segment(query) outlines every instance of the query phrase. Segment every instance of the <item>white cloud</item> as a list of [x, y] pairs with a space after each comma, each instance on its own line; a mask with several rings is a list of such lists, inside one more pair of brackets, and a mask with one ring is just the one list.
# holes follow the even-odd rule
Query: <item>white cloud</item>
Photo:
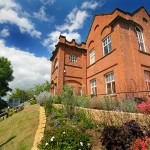
[[72, 41], [72, 39], [76, 39], [76, 42], [81, 42], [81, 37], [79, 33], [77, 32], [71, 32], [69, 33], [65, 32], [61, 34], [61, 35], [65, 36], [68, 41]]
[[9, 23], [17, 25], [22, 33], [26, 32], [27, 33], [31, 35], [33, 37], [39, 38], [41, 36], [41, 32], [40, 32], [36, 30], [35, 29], [34, 25], [27, 17], [26, 13], [23, 13], [23, 11], [20, 5], [18, 4], [13, 0], [1, 0], [0, 3], [0, 24], [7, 23]]
[[4, 37], [8, 37], [10, 34], [8, 29], [6, 28], [4, 28], [0, 33], [1, 36]]
[[81, 9], [90, 9], [94, 10], [95, 9], [99, 6], [102, 6], [103, 5], [102, 2], [92, 1], [87, 1], [83, 3], [82, 2]]
[[90, 11], [86, 10], [89, 9], [95, 10], [99, 5], [101, 7], [103, 5], [101, 1], [97, 2], [98, 1], [87, 1], [83, 3], [82, 4], [80, 8], [74, 7], [71, 12], [69, 12], [65, 19], [63, 24], [59, 25], [56, 26], [56, 30], [49, 33], [47, 38], [42, 42], [42, 44], [50, 49], [50, 51], [53, 51], [55, 49], [55, 45], [57, 44], [60, 34], [66, 36], [66, 39], [70, 41], [73, 39], [75, 39], [79, 44], [81, 41], [81, 35], [80, 35], [78, 30], [83, 28], [85, 22], [90, 15]]
[[50, 61], [48, 60], [44, 57], [37, 57], [32, 54], [28, 52], [22, 51], [21, 50], [14, 47], [10, 47], [6, 46], [3, 40], [0, 40], [0, 56], [2, 56], [6, 57], [10, 60], [14, 71], [13, 76], [16, 78], [11, 82], [10, 83], [10, 87], [13, 89], [18, 88], [23, 89], [27, 89], [32, 87], [36, 84], [45, 82], [47, 79], [49, 82], [50, 78], [50, 72], [51, 68]]
[[73, 32], [75, 30], [81, 29], [83, 26], [84, 22], [87, 18], [89, 16], [87, 12], [82, 10], [80, 10], [75, 7], [67, 16], [65, 20], [65, 23], [62, 25], [56, 27], [56, 29], [60, 31], [64, 31], [67, 30], [69, 32]]
[[66, 16], [66, 18], [64, 24], [60, 25], [61, 26], [56, 26], [56, 31], [53, 31], [47, 35], [49, 36], [44, 40], [42, 44], [45, 46], [47, 46], [52, 52], [55, 48], [56, 43], [57, 44], [60, 34], [66, 36], [66, 39], [70, 41], [73, 39], [74, 39], [78, 42], [81, 42], [81, 38], [80, 34], [75, 30], [81, 29], [83, 26], [85, 21], [89, 16], [87, 12], [83, 10], [81, 10], [76, 7]]
[[46, 16], [45, 8], [46, 9], [44, 6], [42, 6], [39, 11], [40, 12], [35, 12], [33, 13], [34, 17], [42, 21], [51, 23], [54, 22], [54, 16], [48, 17], [50, 16]]
[[55, 46], [57, 43], [60, 35], [66, 36], [66, 38], [68, 41], [72, 41], [72, 39], [76, 39], [77, 42], [80, 42], [81, 40], [80, 34], [76, 32], [67, 33], [67, 32], [54, 31], [52, 32], [47, 36], [49, 37], [45, 39], [42, 44], [44, 45], [42, 46], [48, 46], [48, 47], [52, 52], [54, 50]]
[[19, 4], [15, 3], [15, 1], [13, 0], [1, 0], [0, 3], [0, 8], [13, 9], [20, 9], [20, 8]]
[[56, 0], [39, 0], [45, 5], [53, 5], [54, 4]]
[[60, 31], [54, 31], [52, 32], [48, 35], [48, 37], [43, 41], [42, 45], [43, 43], [43, 46], [46, 46], [53, 50], [54, 49], [56, 44], [57, 44], [58, 39], [61, 33]]

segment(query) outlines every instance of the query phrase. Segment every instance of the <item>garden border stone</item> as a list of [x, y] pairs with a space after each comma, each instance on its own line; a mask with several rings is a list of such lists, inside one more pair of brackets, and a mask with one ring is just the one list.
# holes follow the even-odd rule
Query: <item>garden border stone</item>
[[44, 107], [40, 106], [39, 122], [38, 128], [35, 135], [33, 146], [31, 150], [38, 150], [37, 145], [38, 147], [38, 145], [42, 139], [44, 135], [45, 126], [46, 122], [46, 118], [45, 111]]

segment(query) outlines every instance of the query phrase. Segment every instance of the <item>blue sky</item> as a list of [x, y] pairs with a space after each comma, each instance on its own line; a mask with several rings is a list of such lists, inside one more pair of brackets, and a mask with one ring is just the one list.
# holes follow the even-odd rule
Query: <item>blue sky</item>
[[75, 39], [78, 43], [85, 42], [93, 19], [95, 14], [98, 14], [112, 12], [115, 8], [119, 8], [125, 11], [129, 12], [133, 12], [140, 7], [144, 6], [146, 10], [150, 13], [150, 0], [0, 0], [0, 55], [7, 57], [11, 61], [13, 66], [15, 79], [10, 85], [14, 90], [17, 87], [24, 89], [31, 87], [37, 83], [41, 83], [45, 81], [50, 79], [50, 71], [51, 69], [49, 59], [54, 48], [60, 34], [65, 35], [68, 40]]

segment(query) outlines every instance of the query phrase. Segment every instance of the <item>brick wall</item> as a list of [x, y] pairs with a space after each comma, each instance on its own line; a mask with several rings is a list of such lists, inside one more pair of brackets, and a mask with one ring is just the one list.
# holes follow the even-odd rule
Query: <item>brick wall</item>
[[[149, 52], [150, 48], [150, 44], [148, 41], [150, 37], [150, 19], [148, 15], [145, 10], [141, 8], [132, 15], [131, 14], [127, 14], [121, 11], [117, 10], [111, 14], [101, 15], [97, 15], [94, 20], [86, 42], [87, 48], [87, 94], [90, 95], [90, 80], [96, 79], [97, 89], [97, 94], [106, 94], [105, 74], [110, 72], [114, 72], [116, 88], [117, 93], [124, 92], [130, 92], [137, 91], [146, 90], [146, 86], [144, 76], [144, 70], [150, 70], [150, 56]], [[139, 49], [138, 41], [135, 28], [138, 24], [142, 28], [145, 45], [147, 53], [140, 52]], [[109, 33], [111, 37], [112, 47], [112, 52], [105, 56], [104, 57], [103, 50], [102, 41]], [[95, 60], [96, 62], [92, 65], [90, 65], [89, 55], [91, 49], [95, 49]], [[143, 21], [143, 18], [146, 18], [148, 22]], [[119, 14], [120, 18], [115, 19]]]
[[[54, 63], [57, 57], [59, 61], [58, 68], [52, 70], [51, 79], [57, 78], [57, 82], [56, 93], [60, 94], [62, 90], [65, 83], [70, 83], [71, 86], [75, 88], [75, 93], [78, 93], [78, 89], [82, 88], [83, 95], [90, 95], [90, 82], [92, 79], [96, 79], [97, 91], [97, 95], [102, 95], [106, 94], [106, 86], [105, 75], [108, 73], [113, 72], [115, 81], [116, 91], [118, 93], [131, 92], [144, 91], [146, 90], [146, 86], [144, 74], [144, 71], [150, 71], [150, 19], [149, 15], [144, 8], [140, 8], [133, 13], [132, 14], [121, 11], [123, 10], [116, 9], [114, 12], [107, 14], [96, 15], [93, 22], [87, 38], [86, 45], [85, 43], [77, 44], [74, 39], [69, 43], [64, 36], [60, 36], [56, 49], [51, 59], [52, 63], [52, 68], [54, 68]], [[141, 52], [139, 48], [137, 35], [135, 29], [137, 25], [140, 28], [143, 34], [143, 36], [146, 52]], [[109, 54], [105, 55], [104, 54], [102, 42], [108, 34], [111, 38], [112, 51]], [[90, 51], [94, 49], [95, 51], [95, 63], [90, 66]], [[74, 55], [77, 56], [77, 62], [74, 63], [70, 61], [70, 55]]]

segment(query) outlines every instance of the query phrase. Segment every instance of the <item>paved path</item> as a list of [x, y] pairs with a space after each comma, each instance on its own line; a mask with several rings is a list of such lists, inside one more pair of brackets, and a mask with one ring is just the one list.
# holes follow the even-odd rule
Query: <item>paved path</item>
[[31, 150], [38, 150], [37, 146], [40, 142], [42, 138], [44, 135], [45, 126], [46, 122], [46, 119], [44, 107], [40, 106], [40, 110], [39, 121], [39, 125], [35, 135], [34, 142], [33, 146]]

